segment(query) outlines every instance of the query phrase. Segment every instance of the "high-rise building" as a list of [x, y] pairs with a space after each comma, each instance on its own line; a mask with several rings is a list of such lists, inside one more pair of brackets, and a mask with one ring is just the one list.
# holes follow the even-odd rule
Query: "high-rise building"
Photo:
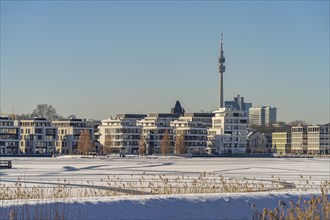
[[249, 117], [249, 109], [252, 108], [252, 103], [245, 103], [244, 101], [244, 97], [242, 97], [238, 94], [237, 96], [233, 98], [233, 101], [225, 101], [225, 107], [228, 108], [232, 108], [234, 110], [242, 110], [243, 112], [243, 116], [245, 117]]
[[263, 108], [261, 107], [254, 107], [249, 109], [249, 125], [264, 126], [265, 124], [265, 112]]
[[267, 107], [263, 106], [261, 107], [254, 107], [249, 109], [249, 125], [252, 126], [269, 126], [277, 122], [277, 108], [273, 107], [265, 106]]
[[271, 107], [267, 106], [266, 108], [265, 106], [265, 124], [266, 126], [270, 126], [275, 123], [277, 122], [277, 108], [275, 107]]

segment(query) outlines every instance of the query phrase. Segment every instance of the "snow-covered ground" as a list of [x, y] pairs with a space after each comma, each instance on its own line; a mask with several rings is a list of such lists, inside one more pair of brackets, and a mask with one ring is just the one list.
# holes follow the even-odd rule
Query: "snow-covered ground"
[[[314, 187], [323, 181], [330, 181], [330, 158], [174, 158], [113, 158], [95, 158], [61, 157], [57, 158], [5, 158], [12, 160], [13, 168], [6, 170], [0, 170], [0, 180], [1, 186], [15, 183], [19, 179], [20, 183], [26, 186], [36, 185], [40, 187], [46, 186], [53, 187], [52, 183], [64, 182], [84, 183], [84, 187], [88, 188], [88, 183], [94, 186], [102, 186], [103, 180], [113, 181], [117, 178], [125, 182], [138, 182], [142, 176], [146, 179], [150, 177], [165, 176], [170, 179], [183, 176], [187, 179], [197, 178], [201, 173], [206, 172], [211, 175], [229, 178], [257, 180], [268, 182], [276, 180], [288, 183], [296, 183], [289, 187], [278, 191], [246, 193], [181, 195], [132, 195], [112, 197], [76, 198], [71, 198], [52, 200], [1, 200], [0, 218], [4, 218], [11, 210], [29, 210], [28, 213], [36, 213], [42, 216], [41, 210], [60, 209], [59, 213], [65, 214], [67, 219], [144, 219], [250, 219], [255, 212], [264, 208], [277, 208], [280, 200], [288, 204], [290, 200], [297, 201], [301, 194], [307, 201], [312, 194], [319, 194], [319, 189]], [[50, 211], [44, 212], [49, 215]], [[251, 208], [254, 203], [255, 208]]]
[[[209, 194], [187, 195], [168, 195], [146, 196], [105, 197], [99, 198], [78, 198], [50, 201], [43, 201], [37, 200], [31, 201], [15, 202], [11, 201], [3, 202], [0, 208], [0, 218], [4, 220], [4, 216], [8, 216], [11, 210], [15, 210], [18, 217], [26, 217], [22, 219], [48, 219], [54, 217], [54, 213], [59, 213], [60, 216], [64, 215], [66, 219], [90, 219], [94, 220], [105, 219], [252, 219], [262, 212], [263, 208], [273, 209], [279, 206], [279, 201], [287, 207], [289, 207], [290, 200], [296, 202], [301, 195], [303, 200], [309, 201], [312, 194], [300, 193], [285, 194], [283, 193], [256, 193], [252, 195], [246, 193], [238, 194]], [[27, 216], [28, 212], [29, 218]]]

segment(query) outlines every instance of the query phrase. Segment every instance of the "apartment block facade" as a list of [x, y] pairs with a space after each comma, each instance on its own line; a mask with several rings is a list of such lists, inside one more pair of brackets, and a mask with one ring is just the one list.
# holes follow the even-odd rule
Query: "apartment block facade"
[[208, 129], [208, 145], [212, 152], [216, 151], [214, 152], [221, 154], [239, 154], [246, 153], [247, 141], [246, 142], [247, 132], [247, 117], [244, 116], [244, 111], [224, 108], [221, 108], [213, 113], [215, 114], [212, 120], [212, 128]]
[[34, 118], [32, 119], [20, 120], [19, 124], [21, 131], [20, 149], [23, 153], [28, 154], [55, 154], [55, 143], [57, 142], [58, 138], [57, 128], [52, 126], [51, 122], [43, 118]]
[[290, 154], [291, 152], [291, 133], [289, 132], [273, 132], [272, 135], [272, 144], [273, 152], [284, 155], [285, 154]]
[[141, 126], [142, 128], [142, 134], [147, 143], [147, 154], [156, 153], [160, 153], [161, 142], [163, 138], [166, 131], [168, 132], [169, 138], [171, 143], [171, 147], [175, 146], [174, 145], [174, 127], [171, 127], [171, 122], [178, 119], [180, 115], [180, 113], [170, 113], [172, 114], [164, 113], [153, 113], [148, 116], [142, 119], [137, 121], [137, 126]]
[[215, 115], [212, 113], [186, 113], [178, 119], [173, 121], [169, 124], [173, 127], [173, 131], [175, 136], [180, 135], [184, 135], [185, 139], [185, 144], [187, 149], [187, 153], [205, 153], [207, 150], [208, 133], [208, 129], [212, 127], [212, 117]]
[[141, 125], [137, 125], [137, 120], [141, 120], [147, 116], [143, 114], [117, 114], [115, 118], [106, 119], [101, 121], [102, 124], [99, 126], [100, 138], [100, 143], [105, 146], [106, 139], [110, 140], [110, 146], [113, 152], [120, 152], [134, 154], [138, 153], [139, 142], [141, 137], [142, 127]]
[[52, 121], [52, 126], [53, 126], [57, 129], [58, 133], [58, 139], [56, 142], [56, 152], [59, 154], [75, 154], [79, 153], [78, 150], [78, 144], [79, 138], [81, 134], [84, 130], [88, 130], [89, 134], [90, 140], [93, 144], [94, 140], [94, 128], [81, 119], [60, 119], [62, 120], [58, 120]]
[[309, 154], [330, 154], [330, 124], [325, 124], [327, 125], [311, 125], [307, 127], [308, 137], [307, 150]]
[[17, 121], [10, 117], [0, 117], [0, 155], [3, 154], [11, 154], [15, 155], [16, 154], [20, 154], [20, 129], [18, 125], [18, 121]]
[[296, 126], [292, 126], [291, 129], [291, 153], [294, 154], [306, 154], [307, 152], [308, 144], [308, 137], [307, 126], [305, 125], [298, 125]]

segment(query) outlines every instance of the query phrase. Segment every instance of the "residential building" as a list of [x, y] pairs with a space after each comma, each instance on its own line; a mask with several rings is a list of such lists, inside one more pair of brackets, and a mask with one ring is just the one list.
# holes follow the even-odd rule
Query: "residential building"
[[254, 107], [249, 109], [249, 125], [252, 126], [269, 126], [275, 123], [276, 123], [277, 119], [277, 109], [278, 108], [266, 106], [268, 107], [263, 106], [261, 107]]
[[272, 138], [271, 134], [267, 134], [258, 132], [259, 131], [253, 130], [255, 131], [250, 131], [247, 136], [247, 153], [251, 153], [253, 154], [258, 153], [256, 154], [268, 153], [272, 153]]
[[308, 142], [307, 147], [308, 154], [330, 154], [330, 122], [329, 124], [321, 125], [311, 125], [307, 127]]
[[221, 154], [239, 154], [246, 153], [246, 149], [247, 143], [246, 139], [247, 135], [247, 117], [244, 117], [244, 112], [241, 110], [236, 110], [224, 108], [220, 108], [219, 110], [213, 112], [215, 117], [212, 117], [212, 128], [208, 129], [208, 148], [210, 152], [214, 152]]
[[238, 95], [232, 99], [234, 100], [232, 101], [225, 101], [225, 107], [228, 108], [232, 108], [234, 110], [242, 110], [243, 112], [243, 116], [248, 118], [249, 116], [249, 109], [252, 108], [252, 103], [245, 103], [244, 101], [244, 97], [242, 97], [239, 95]]
[[58, 120], [52, 121], [52, 125], [58, 129], [58, 140], [56, 143], [56, 152], [59, 154], [75, 154], [79, 153], [78, 148], [78, 143], [80, 135], [84, 130], [88, 130], [89, 132], [90, 141], [93, 142], [94, 140], [94, 131], [93, 127], [89, 126], [85, 120], [79, 119], [62, 119]]
[[17, 121], [10, 117], [4, 117], [0, 116], [0, 155], [3, 154], [20, 154], [20, 129], [18, 125], [18, 121]]
[[20, 120], [19, 124], [21, 131], [20, 149], [23, 153], [30, 154], [55, 154], [55, 144], [58, 139], [57, 127], [52, 126], [51, 122], [43, 118], [34, 118], [32, 119]]
[[141, 126], [142, 128], [142, 136], [143, 134], [147, 143], [146, 149], [147, 147], [147, 154], [158, 153], [160, 153], [161, 142], [163, 138], [165, 131], [169, 132], [168, 133], [171, 144], [171, 146], [174, 146], [174, 136], [173, 127], [171, 127], [171, 122], [178, 119], [181, 113], [180, 112], [176, 114], [175, 113], [171, 114], [165, 113], [153, 113], [146, 117], [142, 119], [137, 121], [137, 126]]
[[139, 142], [141, 137], [142, 125], [137, 125], [137, 121], [143, 119], [148, 115], [140, 114], [117, 114], [115, 118], [106, 119], [101, 121], [102, 124], [99, 126], [100, 138], [100, 142], [104, 147], [106, 139], [110, 140], [110, 146], [113, 152], [133, 153], [136, 154], [138, 153]]
[[307, 130], [307, 126], [305, 125], [299, 125], [295, 126], [292, 126], [291, 129], [291, 153], [294, 154], [306, 154], [307, 152], [307, 137], [308, 135]]
[[180, 117], [176, 120], [172, 121], [170, 124], [174, 129], [174, 135], [184, 135], [185, 139], [185, 143], [188, 153], [205, 153], [207, 149], [207, 138], [208, 134], [207, 131], [212, 125], [212, 117], [215, 115], [212, 113], [185, 113], [185, 115]]
[[102, 153], [102, 146], [100, 142], [99, 141], [100, 136], [99, 127], [102, 124], [101, 121], [95, 120], [89, 120], [91, 121], [86, 121], [87, 128], [88, 127], [92, 127], [94, 131], [94, 135], [93, 133], [94, 138], [93, 145], [93, 149], [95, 149], [95, 153], [100, 154]]
[[290, 154], [291, 152], [291, 133], [289, 132], [273, 132], [272, 135], [272, 144], [273, 152], [280, 154]]

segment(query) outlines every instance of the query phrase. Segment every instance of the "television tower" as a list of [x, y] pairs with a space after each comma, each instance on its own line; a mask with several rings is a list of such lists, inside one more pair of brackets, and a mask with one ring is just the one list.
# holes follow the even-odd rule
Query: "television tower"
[[221, 32], [221, 45], [219, 57], [218, 62], [219, 81], [219, 100], [220, 98], [219, 108], [223, 108], [224, 107], [223, 92], [223, 74], [225, 71], [225, 64], [224, 66], [225, 60], [223, 48], [223, 35]]

